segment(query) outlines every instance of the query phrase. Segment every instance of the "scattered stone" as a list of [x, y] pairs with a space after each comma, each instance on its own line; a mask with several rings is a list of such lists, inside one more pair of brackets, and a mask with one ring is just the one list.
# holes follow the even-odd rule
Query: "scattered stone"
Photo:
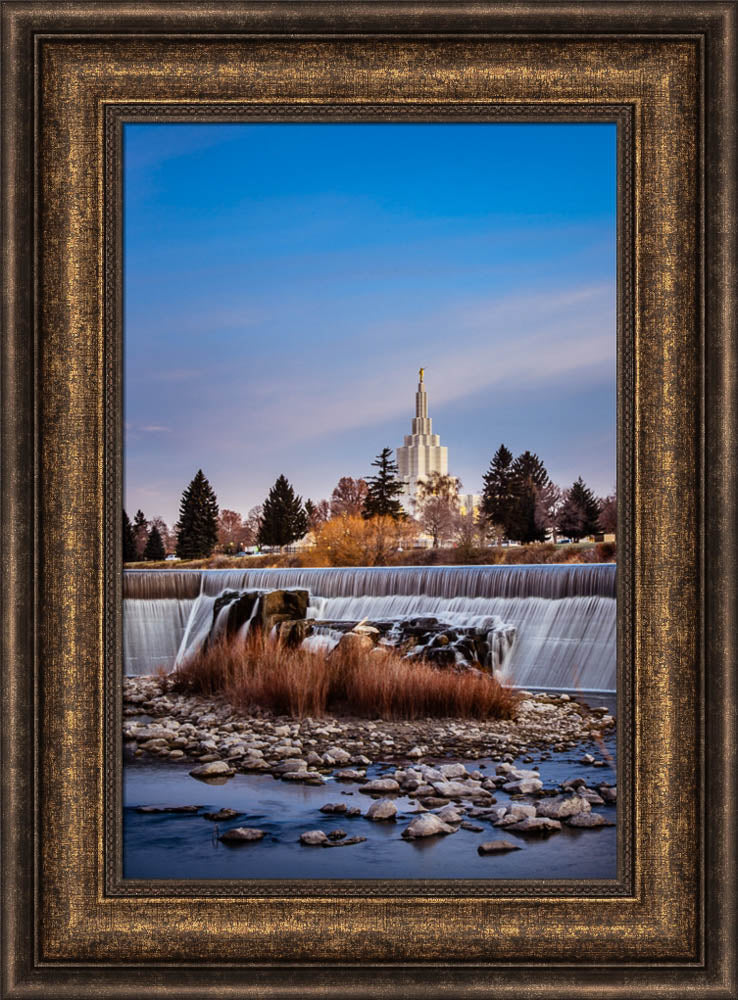
[[253, 842], [261, 840], [265, 835], [265, 831], [254, 828], [242, 827], [236, 827], [225, 832], [218, 838], [222, 841], [229, 842]]
[[483, 832], [484, 828], [483, 827], [468, 821], [462, 821], [460, 825], [462, 829], [472, 832], [478, 833], [479, 832]]
[[525, 834], [536, 834], [546, 835], [550, 833], [561, 829], [561, 822], [557, 820], [544, 817], [527, 817], [510, 826], [509, 829]]
[[591, 809], [591, 805], [587, 798], [575, 794], [570, 796], [561, 795], [551, 798], [540, 800], [535, 808], [535, 815], [552, 819], [563, 819], [581, 813], [588, 813]]
[[201, 780], [206, 780], [212, 778], [224, 778], [231, 777], [235, 772], [234, 768], [230, 767], [225, 761], [220, 760], [217, 760], [198, 765], [189, 772], [190, 775]]
[[347, 805], [341, 801], [337, 803], [327, 803], [320, 807], [320, 812], [328, 814], [333, 814], [338, 813], [342, 814], [347, 812]]
[[478, 845], [477, 851], [481, 855], [493, 854], [522, 849], [520, 844], [508, 840], [498, 839], [499, 840], [488, 841]]
[[313, 830], [301, 833], [299, 838], [301, 843], [310, 846], [319, 846], [328, 840], [327, 836], [325, 832], [321, 830]]
[[617, 796], [617, 792], [616, 787], [602, 785], [598, 787], [599, 795], [607, 802], [612, 803], [616, 802]]
[[394, 778], [378, 778], [366, 782], [359, 790], [363, 793], [367, 794], [378, 793], [400, 793], [400, 784]]
[[457, 807], [450, 804], [440, 809], [436, 815], [444, 822], [450, 824], [456, 824], [461, 823], [463, 816], [463, 811]]
[[566, 779], [562, 784], [562, 788], [567, 789], [577, 789], [586, 786], [586, 780], [580, 777], [570, 779]]
[[222, 808], [216, 812], [207, 812], [203, 814], [203, 818], [216, 822], [226, 821], [232, 819], [241, 814], [239, 811], [231, 808]]
[[337, 781], [365, 782], [367, 772], [353, 769], [342, 769], [334, 773], [334, 779]]
[[343, 840], [334, 842], [329, 840], [324, 841], [322, 844], [323, 847], [337, 847], [348, 846], [364, 842], [368, 839], [363, 836], [354, 836]]
[[402, 836], [409, 839], [423, 838], [441, 834], [449, 834], [455, 832], [454, 828], [445, 823], [434, 814], [427, 812], [413, 818], [408, 827], [403, 831]]
[[394, 802], [388, 799], [382, 799], [374, 801], [367, 811], [366, 816], [368, 819], [376, 822], [387, 821], [393, 821], [397, 813], [397, 807]]
[[347, 836], [347, 832], [345, 830], [338, 828], [329, 831], [327, 835], [330, 840], [334, 841], [341, 840]]
[[615, 826], [615, 822], [600, 814], [591, 812], [577, 814], [567, 819], [567, 825], [580, 828], [592, 828], [606, 826]]
[[506, 783], [502, 786], [504, 791], [511, 793], [522, 794], [526, 795], [542, 789], [543, 785], [542, 781], [537, 778], [530, 778]]

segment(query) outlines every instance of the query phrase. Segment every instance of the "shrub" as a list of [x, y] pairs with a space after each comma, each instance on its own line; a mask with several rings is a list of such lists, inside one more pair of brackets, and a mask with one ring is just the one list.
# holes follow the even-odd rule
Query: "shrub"
[[330, 711], [372, 718], [409, 719], [428, 717], [512, 718], [519, 697], [490, 675], [440, 669], [423, 662], [405, 660], [392, 650], [381, 648], [338, 647], [329, 655], [301, 648], [293, 649], [256, 631], [243, 643], [220, 640], [194, 657], [172, 675], [175, 690], [209, 696], [221, 694], [242, 711], [257, 707], [296, 717], [321, 716]]

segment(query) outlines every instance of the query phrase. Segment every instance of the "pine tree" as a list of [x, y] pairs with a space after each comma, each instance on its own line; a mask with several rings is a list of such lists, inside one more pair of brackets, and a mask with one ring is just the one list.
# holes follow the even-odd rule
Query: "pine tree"
[[140, 508], [135, 515], [133, 525], [133, 533], [136, 557], [139, 561], [142, 557], [148, 536], [149, 524], [143, 512]]
[[166, 553], [161, 535], [157, 527], [154, 525], [149, 534], [143, 554], [144, 561], [160, 561], [166, 559]]
[[600, 511], [598, 502], [593, 493], [586, 485], [580, 476], [567, 492], [559, 514], [558, 526], [561, 533], [578, 540], [586, 536], [597, 532]]
[[136, 561], [137, 557], [133, 529], [129, 517], [124, 509], [122, 515], [122, 559], [124, 563]]
[[489, 469], [483, 478], [484, 486], [481, 507], [481, 513], [490, 527], [501, 526], [507, 535], [507, 526], [510, 519], [513, 499], [512, 488], [512, 469], [513, 455], [502, 443], [491, 461]]
[[211, 554], [217, 542], [218, 522], [218, 506], [216, 496], [202, 470], [199, 470], [182, 495], [180, 506], [180, 516], [177, 528], [176, 555], [183, 559], [206, 558]]
[[271, 489], [263, 506], [258, 536], [259, 543], [263, 545], [283, 547], [303, 537], [308, 531], [308, 521], [301, 497], [296, 495], [293, 488], [284, 475], [280, 475]]
[[404, 519], [406, 515], [401, 503], [397, 498], [402, 493], [403, 485], [399, 478], [399, 471], [397, 465], [392, 459], [392, 449], [386, 446], [371, 465], [378, 468], [378, 473], [374, 476], [367, 477], [367, 493], [363, 503], [362, 516], [366, 519], [376, 516], [389, 516], [396, 520]]
[[543, 464], [537, 455], [526, 450], [513, 463], [510, 470], [510, 489], [512, 500], [506, 526], [508, 536], [524, 544], [545, 541], [546, 531], [540, 522], [538, 514], [540, 494], [551, 481]]

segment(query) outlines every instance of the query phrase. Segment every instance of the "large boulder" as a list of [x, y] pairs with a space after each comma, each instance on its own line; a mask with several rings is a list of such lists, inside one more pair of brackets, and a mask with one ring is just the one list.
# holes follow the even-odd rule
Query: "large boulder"
[[400, 785], [394, 778], [377, 778], [369, 781], [362, 785], [359, 791], [366, 794], [380, 793], [385, 794], [399, 794], [400, 790]]
[[393, 821], [397, 813], [397, 807], [393, 801], [386, 799], [381, 799], [372, 803], [367, 811], [366, 816], [368, 819], [376, 822], [387, 821]]
[[204, 764], [198, 765], [189, 772], [190, 775], [201, 780], [206, 780], [231, 777], [236, 771], [224, 761], [220, 760], [216, 760]]
[[578, 814], [591, 812], [591, 804], [587, 799], [579, 795], [566, 796], [558, 795], [559, 796], [541, 799], [536, 806], [536, 815], [558, 820]]
[[445, 823], [435, 815], [431, 813], [423, 813], [412, 820], [407, 828], [403, 831], [402, 836], [407, 839], [415, 839], [428, 837], [443, 834], [450, 834], [455, 832], [455, 828]]
[[279, 622], [301, 619], [305, 619], [309, 600], [309, 594], [307, 590], [275, 590], [262, 594], [252, 622], [252, 626], [261, 627], [267, 634]]

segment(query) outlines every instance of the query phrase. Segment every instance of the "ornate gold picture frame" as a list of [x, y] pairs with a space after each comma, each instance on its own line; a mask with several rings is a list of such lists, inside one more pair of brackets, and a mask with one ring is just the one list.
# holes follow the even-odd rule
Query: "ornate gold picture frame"
[[[736, 494], [735, 3], [434, 4], [325, 3], [115, 4], [3, 3], [4, 322], [3, 327], [3, 996], [12, 997], [407, 996], [735, 996], [734, 655]], [[607, 884], [412, 883], [125, 884], [119, 858], [121, 562], [119, 531], [121, 476], [120, 128], [124, 120], [609, 120], [617, 123], [619, 142], [619, 640], [619, 879]]]

